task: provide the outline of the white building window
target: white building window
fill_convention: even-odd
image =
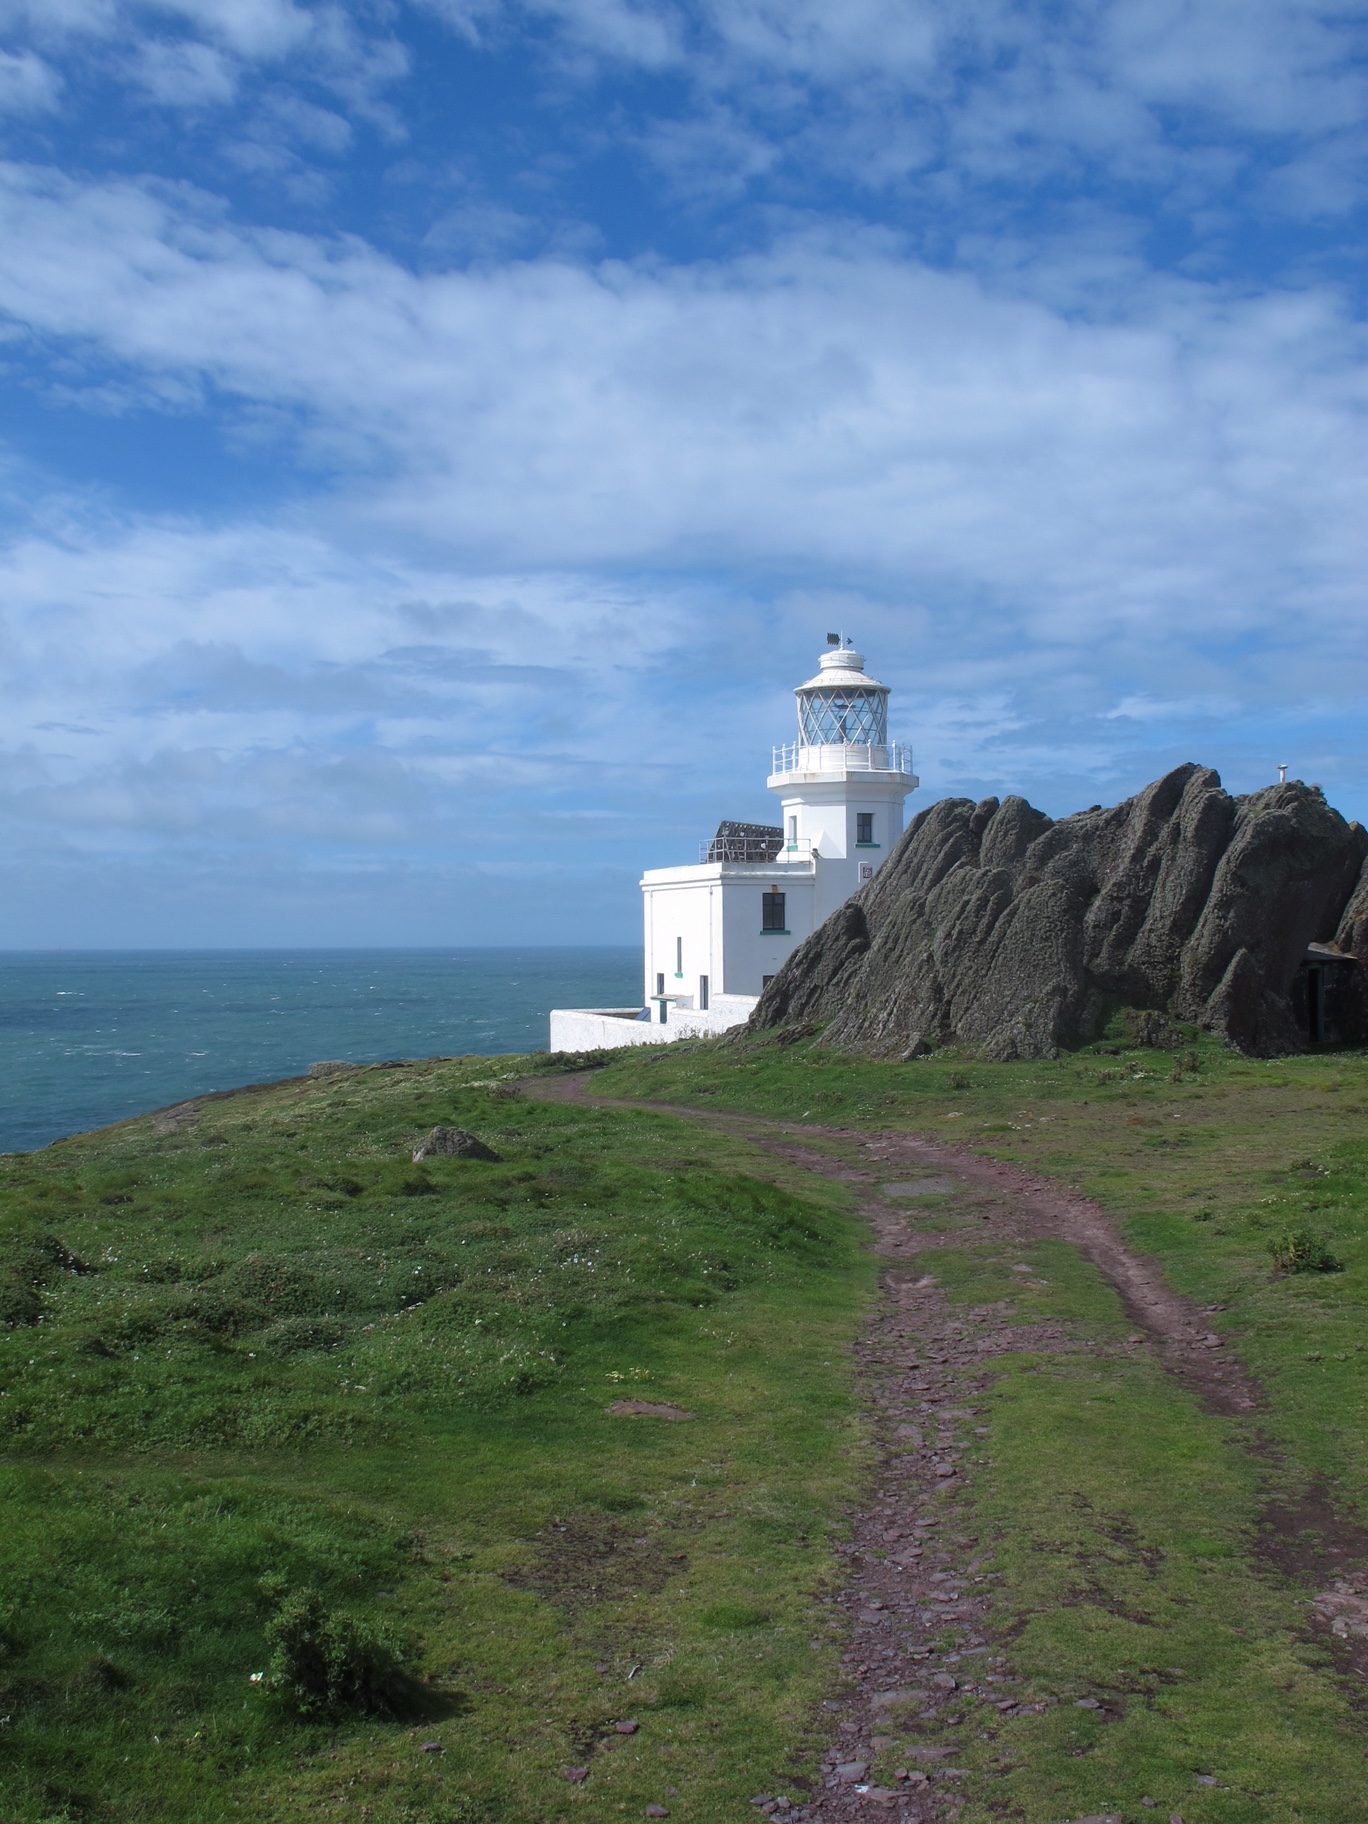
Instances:
[[[683,977],[683,939],[680,935],[676,940],[676,965],[675,974],[678,979]]]

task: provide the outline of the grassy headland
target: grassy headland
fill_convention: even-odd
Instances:
[[[671,1047],[600,1073],[598,1093],[767,1113],[854,1131],[906,1129],[1045,1173],[1096,1198],[1136,1253],[1152,1259],[1262,1387],[1258,1409],[1235,1419],[1210,1410],[1144,1349],[1111,1284],[1062,1240],[1026,1243],[961,1193],[908,1213],[936,1241],[916,1258],[974,1323],[1054,1326],[1059,1342],[1002,1356],[975,1411],[968,1528],[992,1548],[983,1566],[1020,1706],[1004,1716],[967,1703],[954,1741],[956,1761],[973,1775],[963,1824],[1004,1817],[1039,1824],[1081,1817],[1181,1816],[1186,1824],[1343,1824],[1368,1818],[1362,1702],[1368,1554],[1368,1061],[1361,1052],[1250,1062],[1202,1042],[1170,1053],[1106,1044],[1050,1062],[996,1067],[945,1054],[899,1064],[867,1062],[782,1036],[759,1044]],[[918,1737],[903,1729],[879,1760],[885,1779]],[[1314,1602],[1329,1595],[1344,1641],[1316,1624]],[[1286,1272],[1289,1258],[1340,1270]]]
[[[0,1537],[0,1814],[6,1821],[368,1817],[378,1824],[634,1813],[687,1787],[695,1816],[722,1816],[803,1748],[830,1665],[807,1641],[856,1442],[845,1354],[871,1276],[841,1197],[821,1182],[795,1183],[744,1145],[655,1116],[541,1106],[506,1095],[507,1059],[356,1072],[205,1103],[190,1122],[148,1119],[0,1162],[2,1288],[10,1327],[0,1331],[0,1442],[6,1525]],[[415,1680],[397,1716],[295,1717],[270,1689],[267,1630],[284,1603],[307,1589],[365,1629],[385,1629]],[[439,1121],[475,1129],[503,1163],[409,1159],[415,1140]],[[610,1403],[632,1397],[688,1409],[688,1423],[610,1416]],[[562,1777],[593,1759],[592,1784]]]
[[[1098,1274],[1061,1242],[1022,1251],[932,1202],[908,1218],[943,1230],[925,1264],[967,1311],[1064,1326],[1079,1353],[1005,1355],[977,1419],[969,1487],[1022,1708],[990,1718],[966,1703],[954,1749],[970,1776],[962,1824],[1004,1818],[1041,1824],[1105,1810],[1138,1820],[1150,1795],[1192,1824],[1342,1824],[1364,1817],[1362,1742],[1327,1644],[1303,1625],[1307,1597],[1263,1549],[1269,1502],[1326,1489],[1344,1517],[1368,1522],[1367,1058],[1351,1054],[1251,1064],[1200,1045],[1178,1054],[1099,1048],[1048,1064],[991,1067],[957,1057],[879,1064],[773,1040],[632,1052],[595,1075],[594,1091],[639,1103],[626,1111],[518,1100],[507,1082],[536,1063],[485,1059],[358,1071],[202,1103],[195,1118],[134,1122],[0,1163],[0,1462],[8,1521],[0,1540],[0,1815],[14,1824],[365,1817],[377,1824],[537,1824],[668,1811],[704,1824],[749,1815],[748,1798],[813,1765],[835,1653],[812,1611],[868,1460],[848,1350],[876,1277],[850,1191],[761,1152],[740,1135],[651,1108],[672,1101],[858,1130],[911,1129],[1029,1165],[1097,1196],[1261,1380],[1267,1403],[1248,1423],[1218,1417],[1122,1345],[1129,1322]],[[272,1619],[303,1592],[392,1642],[412,1680],[394,1715],[294,1714],[269,1680]],[[413,1142],[438,1121],[473,1129],[504,1156],[499,1164],[410,1159]],[[1320,1244],[1344,1270],[1280,1274],[1269,1245],[1298,1234]],[[675,1404],[688,1422],[610,1415],[619,1399]],[[908,1740],[890,1723],[889,1776]]]

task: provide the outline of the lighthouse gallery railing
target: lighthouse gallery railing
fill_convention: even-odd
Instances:
[[[811,772],[889,772],[906,775],[914,775],[913,752],[909,745],[897,743],[884,745],[838,744],[817,746],[796,743],[775,746],[772,750],[771,776]]]

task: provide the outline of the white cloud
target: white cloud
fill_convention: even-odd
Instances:
[[[74,37],[107,35],[114,29],[118,16],[118,0],[0,0],[0,25],[15,31],[25,31],[44,42],[57,42]]]
[[[492,46],[553,31],[552,54],[572,50],[592,78],[595,61],[675,68],[703,99],[702,118],[724,101],[749,117],[743,131],[769,142],[769,159],[751,153],[740,170],[729,170],[722,138],[710,187],[701,159],[708,137],[695,118],[656,122],[651,136],[686,169],[697,193],[785,164],[793,175],[824,164],[873,189],[923,170],[935,148],[944,151],[956,191],[970,172],[1017,188],[1046,175],[1073,176],[1069,160],[1095,159],[1125,185],[1157,180],[1190,191],[1201,175],[1218,178],[1208,156],[1210,136],[1231,131],[1327,147],[1327,161],[1361,158],[1368,100],[1355,14],[1322,0],[1115,0],[1101,6],[996,0],[843,0],[708,0],[686,11],[669,0],[631,6],[620,0],[424,0],[468,41]]]
[[[61,78],[50,65],[30,51],[11,53],[0,50],[0,114],[24,114],[49,112],[57,106],[62,90]]]
[[[263,112],[288,137],[315,149],[336,156],[346,150],[352,138],[351,124],[335,111],[317,106],[296,95],[279,91],[267,97]]]
[[[293,0],[130,0],[135,9],[146,14],[169,16],[222,41],[241,56],[256,59],[281,57],[302,46],[314,30],[313,8],[297,6]]]
[[[192,110],[229,104],[235,97],[240,72],[235,61],[210,45],[188,40],[153,40],[139,45],[127,65],[130,78],[151,100],[161,105]]]
[[[126,185],[84,186],[12,167],[0,177],[0,229],[13,252],[0,277],[0,307],[37,332],[112,363],[125,386],[141,374],[215,386],[280,419],[318,464],[371,474],[349,510],[489,566],[807,564],[854,577],[913,574],[1014,602],[1043,636],[1073,639],[1097,629],[1225,637],[1266,626],[1290,607],[1337,631],[1356,613],[1364,543],[1356,498],[1363,467],[1364,338],[1329,288],[1247,299],[1212,286],[1150,278],[1109,297],[1102,322],[994,284],[920,267],[877,238],[809,237],[737,262],[671,270],[539,261],[491,271],[415,274],[360,242],[238,230],[193,193]]]

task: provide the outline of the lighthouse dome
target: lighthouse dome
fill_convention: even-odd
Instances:
[[[887,738],[889,689],[866,673],[864,655],[845,646],[830,649],[821,655],[818,674],[796,688],[800,744],[806,747],[849,746],[885,746]]]

